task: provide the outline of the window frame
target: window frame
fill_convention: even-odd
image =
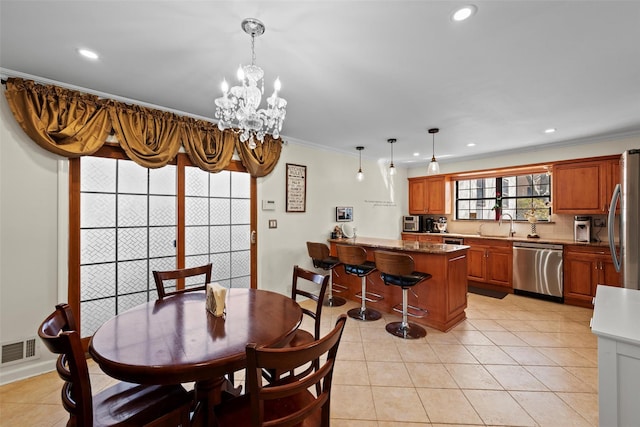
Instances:
[[[465,221],[498,221],[503,213],[509,213],[513,212],[514,221],[527,221],[524,212],[521,218],[517,216],[520,210],[517,205],[517,200],[527,200],[544,199],[544,209],[538,208],[534,209],[539,212],[544,210],[547,218],[538,218],[538,222],[550,222],[551,218],[551,206],[552,194],[551,187],[552,183],[551,178],[551,174],[546,170],[505,171],[505,173],[488,175],[484,174],[461,176],[455,178],[455,197],[454,201],[455,207],[454,220]],[[517,184],[518,180],[523,177],[532,176],[545,174],[549,177],[548,188],[548,194],[540,196],[530,195],[516,196],[504,196],[504,184],[507,178],[515,178],[516,183],[516,187],[524,187]],[[484,195],[484,188],[495,188],[494,197],[476,197],[460,198],[460,181],[488,180],[486,179],[493,179],[495,183],[494,187],[488,187],[480,186],[475,189],[482,189]],[[459,218],[460,206],[460,202],[469,202],[474,201],[488,203],[493,205],[491,209],[495,212],[493,218]],[[515,200],[515,208],[505,208],[503,203],[507,200]],[[532,180],[529,186],[533,189],[534,184]]]
[[[80,201],[81,185],[80,180],[81,172],[80,167],[81,157],[69,159],[69,236],[68,259],[68,303],[77,315],[77,325],[81,324],[80,300],[81,256],[81,245]],[[186,256],[185,245],[186,241],[185,212],[185,168],[190,167],[198,167],[191,162],[186,153],[179,153],[169,164],[176,166],[177,204],[176,256],[177,268],[184,268]],[[257,237],[255,232],[257,225],[257,181],[255,177],[250,177],[250,228],[252,235],[250,246],[251,277],[249,286],[254,289],[257,287]],[[113,144],[106,144],[91,156],[123,160],[130,160],[120,146]],[[249,173],[239,160],[232,160],[225,170],[235,172]],[[86,352],[91,337],[83,337],[81,341]]]

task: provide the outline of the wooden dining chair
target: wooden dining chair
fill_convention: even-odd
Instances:
[[[313,309],[302,307],[303,315],[306,315],[313,323],[313,333],[303,329],[298,328],[289,342],[285,347],[295,347],[313,342],[314,341],[320,339],[321,319],[324,298],[329,284],[329,276],[318,274],[295,265],[293,269],[292,288],[292,292],[291,297],[294,301],[298,301],[298,297],[307,298],[315,302]],[[269,371],[265,370],[264,374],[266,379],[271,382],[277,380],[285,371]],[[303,282],[314,283],[320,286],[318,292],[313,292],[309,290],[300,288]],[[318,360],[308,367],[310,370],[317,367]]]
[[[246,349],[247,363],[246,374],[247,394],[224,402],[214,408],[218,427],[227,427],[289,426],[328,427],[330,422],[330,405],[332,378],[337,352],[347,316],[342,313],[337,320],[335,327],[325,336],[320,339],[298,347],[276,348],[258,347],[254,344],[248,344]],[[263,385],[261,371],[268,369],[291,371],[314,360],[318,360],[325,355],[326,359],[318,369],[310,372],[306,371],[268,385]],[[314,385],[319,392],[312,393]]]
[[[62,402],[65,409],[69,412],[70,416],[67,426],[95,427],[100,426],[187,426],[189,422],[189,414],[193,399],[193,395],[185,390],[181,385],[142,385],[120,382],[92,396],[89,372],[74,316],[68,304],[58,304],[54,312],[45,319],[38,329],[38,335],[50,351],[59,355],[56,366],[58,374],[65,382],[62,388]]]
[[[212,264],[211,263],[201,266],[181,269],[162,271],[153,271],[154,278],[158,294],[158,298],[161,299],[167,296],[179,293],[203,290],[205,290],[206,286],[211,280],[212,268]],[[196,277],[198,276],[204,276],[204,281],[195,286],[184,287],[183,289],[177,289],[177,281],[175,284],[176,288],[171,291],[167,291],[165,284],[166,281],[174,280],[182,280],[186,278]]]

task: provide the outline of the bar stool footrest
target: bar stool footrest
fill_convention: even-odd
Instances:
[[[337,284],[334,283],[332,287],[332,292],[337,293],[341,293],[347,291],[349,288],[345,286]]]
[[[384,299],[384,296],[379,294],[367,291],[364,296],[364,300],[368,302],[372,302],[375,303],[380,301]],[[362,299],[362,292],[359,292],[355,294],[356,297]]]
[[[425,317],[428,313],[428,310],[423,308],[411,305],[407,305],[407,316],[415,318],[421,318]],[[393,307],[393,311],[397,312],[403,314],[402,305],[401,303],[394,306]]]

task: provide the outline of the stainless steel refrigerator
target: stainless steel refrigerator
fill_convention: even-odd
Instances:
[[[640,149],[632,149],[624,152],[621,157],[621,183],[615,187],[610,206],[608,221],[608,234],[611,253],[616,270],[622,272],[622,287],[640,290],[640,275],[639,271],[640,251]],[[616,222],[615,210],[619,200],[620,206],[620,214],[618,218],[619,232],[619,251],[615,248],[614,233]]]

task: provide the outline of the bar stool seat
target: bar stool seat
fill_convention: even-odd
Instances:
[[[361,297],[361,307],[352,309],[347,312],[348,316],[355,319],[365,321],[372,321],[380,319],[382,317],[379,311],[366,307],[366,302],[377,302],[383,299],[382,295],[367,291],[366,286],[366,277],[377,270],[375,263],[366,260],[366,250],[360,246],[346,245],[336,245],[339,261],[344,264],[345,273],[357,276],[361,278],[361,292],[355,295]]]
[[[412,287],[422,282],[431,278],[431,274],[414,271],[415,265],[413,258],[409,255],[401,253],[386,251],[375,251],[374,255],[376,268],[380,271],[381,277],[385,285],[401,286],[403,299],[401,310],[394,306],[394,310],[402,313],[402,322],[389,322],[386,326],[387,332],[404,339],[413,339],[425,337],[427,333],[425,329],[417,324],[408,322],[408,316],[415,317],[423,317],[427,314],[427,310],[416,306],[412,306],[408,304],[408,290]]]
[[[343,298],[338,296],[334,296],[333,293],[339,293],[344,292],[347,288],[343,286],[333,284],[333,270],[340,262],[338,258],[330,256],[330,249],[325,243],[307,242],[308,253],[312,260],[314,267],[324,270],[329,272],[330,277],[327,296],[322,303],[326,306],[343,306],[347,301]]]

